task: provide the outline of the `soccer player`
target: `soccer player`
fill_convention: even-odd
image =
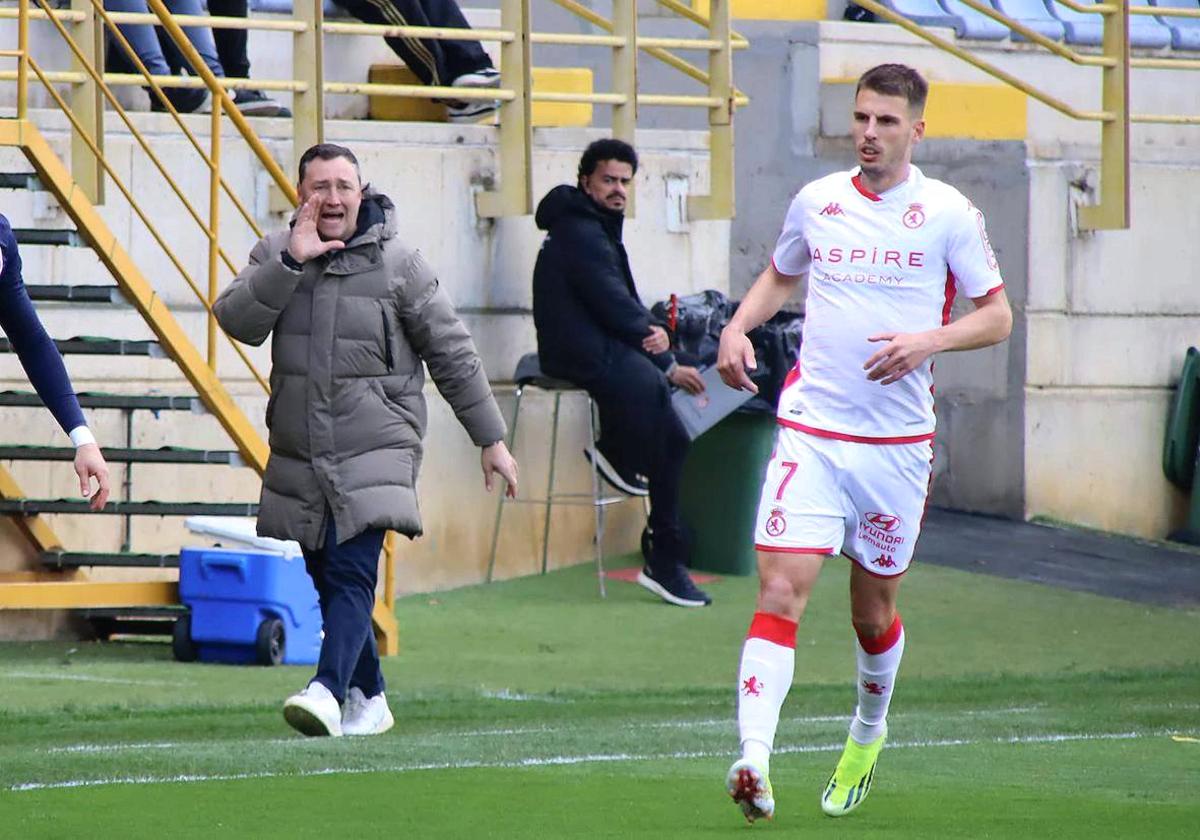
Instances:
[[[857,639],[857,704],[844,751],[819,800],[828,816],[848,815],[866,799],[887,733],[886,717],[906,640],[896,596],[918,536],[930,480],[934,431],[932,356],[943,351],[976,349],[999,343],[1010,334],[1012,315],[982,215],[957,189],[927,177],[911,162],[912,150],[924,135],[923,109],[929,87],[919,73],[904,65],[884,64],[867,71],[858,82],[851,130],[860,166],[807,183],[791,203],[770,264],[757,279],[721,336],[718,364],[723,380],[734,387],[756,390],[746,371],[756,367],[747,332],[777,312],[807,274],[806,319],[800,357],[781,394],[776,418],[780,426],[775,452],[765,476],[755,530],[760,589],[740,663],[738,719],[743,756],[728,770],[727,789],[749,822],[773,816],[775,804],[769,776],[769,761],[781,708],[792,682],[797,626],[825,558],[842,552],[851,562],[850,612]],[[971,298],[974,310],[952,322],[949,317],[956,292]]]

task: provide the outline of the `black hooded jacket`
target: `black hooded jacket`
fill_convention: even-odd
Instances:
[[[535,218],[538,228],[548,232],[535,263],[533,279],[533,307],[541,368],[546,374],[584,385],[605,373],[616,349],[622,345],[644,354],[641,344],[653,324],[661,325],[639,299],[622,241],[623,214],[604,209],[578,188],[562,184],[549,192],[538,205]],[[675,361],[671,352],[647,356],[665,373]]]

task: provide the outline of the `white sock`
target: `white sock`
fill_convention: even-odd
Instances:
[[[782,706],[792,683],[794,668],[794,652],[797,623],[778,615],[758,612],[754,616],[743,649],[739,672],[738,693],[738,723],[743,756],[759,765],[766,773]]]
[[[860,637],[857,643],[857,688],[858,704],[850,728],[850,735],[859,744],[866,745],[883,735],[886,730],[886,719],[905,644],[905,633],[898,613],[891,627],[880,637],[865,640]]]

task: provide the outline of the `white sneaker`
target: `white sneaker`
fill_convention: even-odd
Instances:
[[[469,88],[498,88],[500,83],[500,74],[498,70],[492,67],[485,67],[473,72],[464,74],[457,77],[451,82],[451,86]]]
[[[329,736],[338,737],[343,734],[341,722],[341,710],[337,701],[327,687],[314,680],[302,691],[288,698],[284,703],[283,714],[288,724],[303,734],[310,736]]]
[[[358,687],[351,687],[348,692],[341,722],[342,734],[348,736],[381,734],[389,730],[395,723],[383,692],[368,699]]]

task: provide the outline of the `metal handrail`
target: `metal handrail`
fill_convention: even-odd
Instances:
[[[660,47],[654,46],[644,46],[645,52],[660,61],[703,84],[709,84],[709,74]],[[614,28],[612,22],[574,0],[551,0],[557,5],[599,28],[612,32]],[[749,100],[741,90],[734,86],[733,91],[736,103],[738,106],[748,104]],[[708,20],[692,12],[687,17],[707,25]],[[744,48],[745,44],[732,44],[733,48]],[[639,39],[639,42],[650,39]],[[643,48],[640,42],[638,48]]]
[[[35,73],[105,171],[124,196],[152,236],[212,318],[212,304],[201,291],[178,257],[151,222],[105,157],[97,142],[92,138],[33,58],[26,53],[23,60]],[[51,21],[70,50],[85,68],[87,73],[179,199],[188,213],[210,240],[215,238],[215,228],[205,224],[144,137],[94,66],[86,58],[78,44],[60,21],[50,16]],[[245,352],[232,338],[227,336],[231,345],[258,382],[269,391],[266,381]],[[234,203],[261,236],[253,219],[225,181],[221,178],[221,183]],[[149,78],[148,72],[114,24],[113,30],[121,45],[126,48],[137,66]],[[203,151],[191,133],[180,121],[180,126],[211,169],[214,163]],[[237,268],[222,248],[217,251],[232,273],[237,273]],[[93,0],[98,13],[104,15],[102,5]],[[47,0],[35,0],[46,9]]]
[[[1074,119],[1096,121],[1108,121],[1116,119],[1117,115],[1108,111],[1080,111],[1059,99],[1043,92],[996,66],[975,56],[968,51],[930,32],[875,0],[854,0],[858,4],[928,42],[1032,97],[1052,108]]]

